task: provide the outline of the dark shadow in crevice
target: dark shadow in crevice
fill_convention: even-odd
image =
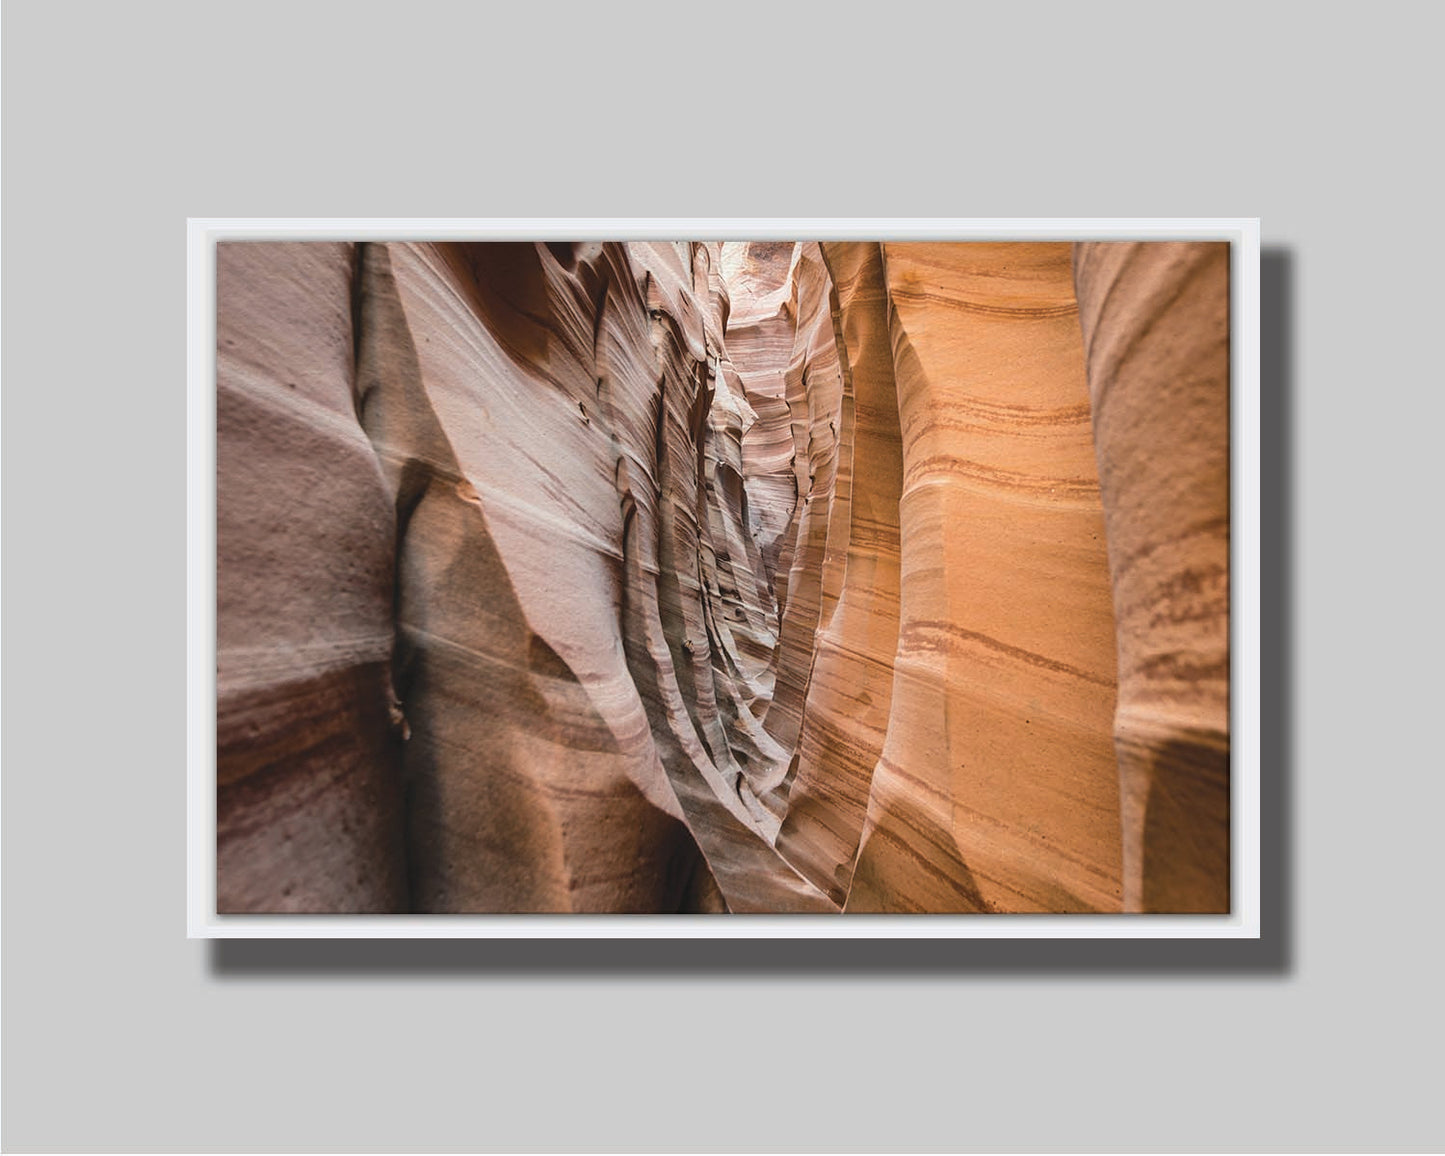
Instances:
[[[340,940],[227,940],[208,943],[209,970],[221,981],[356,980],[426,976],[464,980],[597,977],[620,980],[657,978],[748,979],[888,976],[993,978],[1071,976],[1100,979],[1289,977],[1295,966],[1294,777],[1295,676],[1292,668],[1295,632],[1292,597],[1296,544],[1294,499],[1296,260],[1287,248],[1266,248],[1261,262],[1261,636],[1261,815],[1262,937],[1256,940],[912,940],[908,939]]]

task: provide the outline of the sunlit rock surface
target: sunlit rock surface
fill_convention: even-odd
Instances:
[[[1194,495],[1226,458],[1227,360],[1193,319],[1228,286],[1180,256],[1119,261],[1106,245],[717,242],[221,244],[218,257],[218,892],[221,911],[615,912],[1080,911],[1202,909],[1219,877],[1210,854],[1163,853],[1180,838],[1213,847],[1228,751],[1218,684],[1180,672],[1227,660],[1227,621],[1197,557],[1169,554],[1170,526],[1218,516],[1214,491],[1142,513],[1150,487]],[[1138,465],[1138,449],[1194,438],[1185,478],[1169,474],[1169,453]],[[1156,415],[1151,392],[1193,397],[1193,426]],[[1176,282],[1192,287],[1168,309],[1153,350],[1148,303]],[[1121,547],[1159,560],[1121,572]],[[1214,788],[1187,776],[1204,761]],[[1116,721],[1115,653],[1124,671]],[[1161,635],[1160,604],[1179,621]]]
[[[900,623],[887,736],[872,783],[868,814],[848,902],[849,910],[998,911],[1106,911],[1120,908],[1118,793],[1111,734],[1114,699],[1115,639],[1104,533],[1068,244],[889,244],[882,248],[902,443]]]

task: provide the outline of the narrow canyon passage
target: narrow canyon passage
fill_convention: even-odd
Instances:
[[[218,909],[223,912],[1008,912],[1217,911],[1228,910],[1228,249],[1227,244],[783,242],[572,243],[228,242],[217,247]]]

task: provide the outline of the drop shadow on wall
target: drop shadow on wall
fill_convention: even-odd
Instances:
[[[1294,968],[1295,928],[1293,804],[1295,688],[1293,579],[1295,566],[1294,427],[1295,263],[1291,250],[1275,247],[1263,250],[1261,264],[1261,799],[1262,937],[1258,940],[530,940],[227,940],[208,943],[210,972],[219,980],[358,979],[431,975],[462,979],[557,976],[745,978],[891,975],[982,976],[1074,975],[1119,976],[1288,976]]]

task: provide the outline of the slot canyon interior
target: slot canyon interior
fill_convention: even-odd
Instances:
[[[1229,607],[1229,261],[1227,242],[222,242],[216,247],[217,910],[222,913],[1216,913],[1230,910]]]

